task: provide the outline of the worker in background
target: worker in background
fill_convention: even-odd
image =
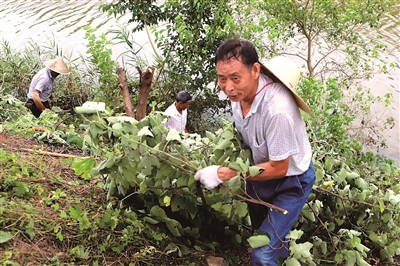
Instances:
[[[54,82],[57,77],[61,74],[69,74],[70,72],[68,68],[64,62],[62,58],[58,57],[57,58],[45,61],[44,63],[46,67],[40,70],[33,78],[30,85],[29,91],[27,95],[27,101],[25,105],[32,113],[36,118],[39,118],[42,112],[46,110],[51,110],[51,106],[48,100],[54,100],[53,96],[54,86]]]

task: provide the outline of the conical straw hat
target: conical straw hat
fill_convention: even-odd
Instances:
[[[68,68],[61,57],[56,57],[58,58],[47,60],[44,63],[44,64],[53,71],[58,73],[61,74],[69,74],[70,72]]]
[[[296,65],[289,59],[283,56],[278,56],[271,59],[265,64],[261,64],[261,73],[265,73],[265,74],[269,72],[273,74],[277,78],[291,91],[295,98],[297,103],[298,107],[310,115],[311,111],[309,107],[305,102],[295,91],[295,89],[299,81],[300,77],[300,72]]]

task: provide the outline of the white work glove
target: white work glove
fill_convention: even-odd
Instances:
[[[209,190],[213,189],[214,188],[223,182],[222,180],[218,178],[218,174],[217,172],[219,167],[221,167],[217,165],[213,165],[202,169],[196,172],[195,177],[194,175],[195,180],[199,181]]]

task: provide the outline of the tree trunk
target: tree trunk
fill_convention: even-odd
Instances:
[[[125,106],[125,111],[127,115],[127,116],[135,118],[132,105],[130,98],[129,90],[127,85],[126,78],[125,74],[123,69],[119,67],[117,70],[119,84],[122,90],[122,93]]]
[[[137,68],[140,74],[139,96],[137,109],[136,114],[137,115],[136,119],[139,121],[145,117],[146,115],[147,106],[148,98],[150,93],[152,81],[154,73],[154,68],[148,66],[143,72],[138,68]]]

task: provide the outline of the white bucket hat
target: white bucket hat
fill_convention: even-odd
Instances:
[[[267,74],[266,72],[272,73],[278,79],[291,91],[294,96],[297,103],[298,107],[308,114],[311,114],[311,111],[309,107],[300,96],[298,96],[295,90],[300,78],[300,72],[294,62],[287,58],[283,56],[278,56],[271,59],[265,64],[261,64],[261,72]]]
[[[56,57],[58,58],[47,60],[44,63],[44,64],[53,71],[58,73],[61,74],[69,74],[70,72],[68,68],[61,57]]]

